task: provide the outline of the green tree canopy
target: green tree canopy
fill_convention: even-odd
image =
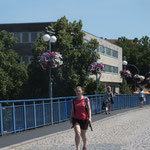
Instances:
[[[13,38],[13,34],[11,33],[9,34],[5,31],[1,31],[0,34],[0,99],[4,99],[2,100],[9,99],[17,99],[21,93],[21,88],[23,84],[27,79],[28,75],[27,74],[27,70],[25,65],[24,64],[20,63],[18,54],[13,50],[12,49],[16,41],[17,40]]]
[[[51,27],[53,27],[55,31],[55,35],[57,38],[56,44],[52,44],[52,51],[56,51],[61,53],[63,57],[63,64],[60,68],[56,69],[56,68],[52,69],[53,89],[53,97],[56,96],[70,96],[75,95],[74,90],[77,85],[81,85],[85,90],[85,94],[92,94],[96,93],[96,82],[92,79],[88,77],[87,72],[88,67],[91,63],[95,61],[95,57],[93,55],[89,50],[85,49],[74,49],[72,48],[76,46],[78,47],[82,46],[90,48],[94,51],[98,46],[98,42],[96,40],[92,40],[88,42],[89,43],[84,42],[84,32],[82,32],[82,21],[77,22],[75,21],[72,23],[67,21],[66,17],[62,17]],[[39,90],[39,91],[43,97],[47,96],[49,95],[45,95],[45,90],[46,92],[48,91],[47,86],[48,88],[48,72],[46,69],[45,71],[40,69],[41,68],[36,59],[38,55],[40,55],[41,51],[43,50],[48,51],[48,42],[44,42],[42,39],[43,32],[40,37],[37,41],[33,47],[33,50],[35,58],[33,62],[37,64],[33,66],[33,64],[29,66],[30,74],[31,81],[36,80],[36,86],[32,85],[34,86],[34,90],[32,93],[36,94],[37,85],[38,83]],[[91,82],[95,83],[95,87],[89,89],[88,84],[91,84]],[[36,73],[36,79],[34,78]],[[41,72],[46,72],[44,73],[39,73]],[[41,74],[45,74],[41,76],[40,77]],[[37,72],[38,69],[38,74]]]
[[[122,47],[123,51],[123,56],[127,56],[126,57],[128,64],[132,64],[136,66],[139,70],[140,71],[140,75],[147,76],[147,74],[150,70],[150,52],[150,40],[148,36],[144,36],[140,39],[135,41],[127,39],[128,38],[123,37],[119,38],[119,40],[115,43],[118,45]],[[131,66],[127,66],[127,69],[130,70],[133,75],[138,73],[135,67]],[[127,82],[133,85],[134,84],[133,80],[129,79],[128,78]]]

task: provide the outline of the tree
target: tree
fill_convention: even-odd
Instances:
[[[149,58],[150,54],[150,38],[147,36],[143,36],[138,42],[138,59],[137,63],[138,67],[140,70],[141,75],[145,75],[144,76],[150,71],[149,67],[150,69],[150,62],[149,64],[150,60],[150,56]]]
[[[84,34],[81,29],[82,29],[82,21],[77,22],[75,21],[72,23],[67,21],[66,17],[61,17],[52,27],[54,28],[55,32],[55,36],[57,37],[57,41],[56,43],[52,45],[52,51],[56,51],[61,53],[63,57],[63,64],[60,68],[56,69],[56,68],[52,69],[53,89],[53,97],[58,96],[70,96],[75,94],[74,90],[77,85],[81,85],[85,89],[86,95],[90,92],[93,94],[96,93],[96,87],[92,92],[88,90],[86,88],[91,82],[95,83],[95,81],[90,79],[87,75],[87,71],[88,67],[91,63],[95,61],[95,59],[92,53],[86,49],[79,49],[81,50],[76,49],[76,50],[71,47],[78,46],[86,46],[94,50],[98,47],[98,43],[95,39],[87,43],[85,43],[83,38]],[[35,58],[33,62],[37,62],[36,66],[39,67],[38,63],[36,60],[36,58],[41,52],[44,48],[45,51],[48,50],[48,43],[44,42],[43,43],[42,37],[42,33],[40,39],[38,39],[33,48],[33,50]],[[45,75],[42,76],[42,82],[46,84],[40,84],[41,83],[40,76],[38,81],[37,81],[41,87],[41,89],[44,87],[48,86],[46,82],[43,80],[47,80],[48,74],[46,74],[47,70],[45,70]],[[34,78],[36,71],[33,66],[30,65],[30,69],[32,73],[32,83],[34,79]],[[45,93],[41,91],[41,96],[44,97]],[[40,75],[42,70],[41,71],[40,69],[38,74],[35,75],[39,76]],[[38,87],[34,86],[35,90]]]
[[[18,54],[13,50],[12,49],[16,41],[17,40],[13,38],[13,34],[11,33],[8,34],[6,31],[1,31],[0,34],[0,99],[4,99],[2,100],[9,99],[16,99],[20,97],[21,93],[21,88],[23,84],[27,79],[28,75],[27,73],[27,69],[25,65],[21,63],[20,62]]]
[[[135,42],[128,39],[124,37],[120,38],[116,43],[118,45],[122,47],[123,51],[123,56],[126,56],[128,64],[134,64],[140,71],[140,75],[146,76],[149,71],[150,65],[149,63],[150,59],[150,40],[148,36],[144,36],[139,40],[138,40]],[[136,69],[137,68],[135,68],[131,66],[127,66],[127,69],[129,69],[133,75],[138,73]],[[127,83],[134,85],[134,80],[128,79],[127,78]]]

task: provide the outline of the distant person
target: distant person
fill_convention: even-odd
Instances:
[[[144,106],[143,105],[144,97],[144,93],[143,88],[140,88],[139,94],[140,100],[140,107]]]
[[[82,138],[83,142],[83,146],[82,150],[87,150],[87,141],[86,132],[88,128],[88,125],[91,124],[91,109],[89,99],[88,97],[83,96],[83,92],[82,87],[78,86],[76,88],[76,96],[77,96],[72,102],[71,118],[71,122],[73,125],[75,133],[75,140],[76,150],[79,150],[80,148],[80,135]]]
[[[104,95],[104,102],[103,103],[105,107],[105,114],[109,114],[108,113],[110,114],[111,110],[111,104],[114,104],[113,98],[113,94],[111,90],[111,88],[112,87],[108,86]]]

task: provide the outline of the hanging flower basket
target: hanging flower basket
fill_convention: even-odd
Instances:
[[[61,67],[59,66],[63,64],[62,58],[62,55],[60,53],[56,52],[50,52],[52,53],[46,52],[42,52],[41,56],[38,57],[38,60],[41,66],[45,68],[56,68]]]
[[[101,74],[102,70],[103,72],[104,64],[103,63],[99,63],[95,62],[91,64],[90,65],[88,68],[88,72],[91,74],[97,74],[95,73]]]
[[[130,77],[131,79],[132,75],[131,72],[128,70],[121,70],[120,73],[121,77]]]
[[[134,76],[134,80],[135,79],[142,81],[146,78],[145,77],[137,74],[135,74]]]
[[[145,80],[150,81],[150,77],[149,77]]]

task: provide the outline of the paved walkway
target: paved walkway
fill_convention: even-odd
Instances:
[[[95,122],[93,122],[93,130],[95,131],[91,132],[89,129],[87,133],[88,137],[88,150],[150,150],[150,106],[144,106],[146,107],[131,110],[127,112],[117,114]],[[2,150],[56,150],[75,150],[74,139],[74,132],[72,128],[68,130],[52,134],[42,137],[28,141],[8,147],[2,148]],[[81,143],[81,148],[82,146],[82,141]]]

